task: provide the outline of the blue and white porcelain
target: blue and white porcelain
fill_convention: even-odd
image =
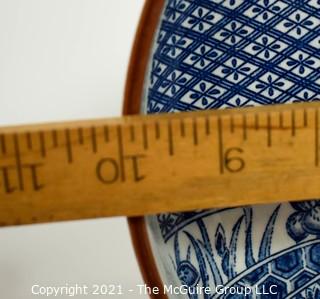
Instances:
[[[143,113],[174,112],[201,109],[216,109],[309,101],[320,97],[320,0],[166,0],[152,52],[152,56],[145,82],[145,91],[142,107]],[[310,299],[320,298],[320,200],[312,200],[307,202],[225,209],[204,210],[187,213],[162,214],[146,218],[148,233],[161,277],[164,284],[178,286],[185,285],[191,287],[200,286],[212,289],[211,294],[168,295],[169,298],[303,298]],[[219,285],[226,287],[251,286],[255,291],[248,295],[226,292],[222,294],[214,292]],[[261,294],[274,285],[276,293]]]

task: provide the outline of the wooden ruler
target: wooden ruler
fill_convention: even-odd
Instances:
[[[234,206],[316,198],[320,196],[320,184],[319,119],[320,103],[311,103],[239,109],[128,117],[113,119],[0,128],[0,225],[4,226],[122,215],[133,216],[169,212]]]

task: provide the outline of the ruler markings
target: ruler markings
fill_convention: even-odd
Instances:
[[[130,193],[129,189],[135,190],[135,202],[128,203],[128,212],[120,212],[132,216],[138,213],[161,212],[156,204],[147,201],[148,194],[155,198],[161,193],[158,201],[170,212],[168,201],[169,192],[174,186],[169,178],[167,190],[145,187],[163,176],[172,176],[172,182],[185,185],[184,195],[190,192],[196,202],[195,185],[188,186],[193,179],[211,179],[219,195],[217,202],[213,201],[213,209],[221,204],[228,205],[226,194],[241,204],[247,204],[250,200],[244,200],[234,192],[224,187],[232,186],[231,190],[237,190],[237,184],[244,194],[256,194],[243,184],[242,174],[260,184],[265,177],[266,187],[261,188],[270,198],[270,202],[275,202],[277,192],[286,192],[285,187],[276,191],[274,184],[290,174],[290,195],[287,200],[301,200],[300,186],[308,179],[318,178],[317,168],[320,164],[320,119],[318,106],[304,106],[270,109],[266,108],[240,111],[215,111],[211,114],[200,114],[181,116],[159,116],[153,119],[141,117],[130,119],[111,121],[107,128],[108,121],[102,123],[101,120],[67,124],[30,126],[0,129],[0,153],[7,153],[1,158],[0,173],[0,225],[22,224],[52,220],[63,220],[70,215],[78,215],[79,218],[118,215],[118,210],[125,211],[125,202],[118,198],[119,189],[122,196]],[[110,155],[94,158],[93,153],[100,151],[100,144],[110,137],[116,142],[110,143]],[[84,206],[87,200],[85,194],[92,191],[96,198],[92,201],[94,209],[87,214],[81,214],[78,209]],[[130,142],[130,125],[136,129],[136,139],[142,133],[143,148],[149,152],[144,152],[141,146],[137,147]],[[106,180],[101,180],[96,173],[88,177],[88,184],[81,185],[84,174],[98,166]],[[263,172],[268,158],[265,149],[272,146],[277,147],[272,158],[274,163],[266,165],[267,173]],[[150,136],[160,137],[160,128],[163,135],[160,146],[155,148]],[[184,145],[186,140],[192,143],[185,148],[186,154],[181,156],[177,153],[179,144]],[[212,145],[202,141],[202,136],[213,134],[217,140],[212,140]],[[74,146],[89,141],[88,147],[76,152]],[[145,207],[136,207],[140,195],[145,197]],[[40,198],[47,200],[52,209],[44,210],[45,204],[38,203]],[[161,162],[150,161],[156,152],[162,155]],[[74,163],[72,167],[59,165],[61,153],[65,160],[63,164]],[[314,179],[312,184],[313,195],[317,195],[317,181]],[[73,195],[78,194],[75,204],[80,203],[76,208],[71,205]],[[305,157],[311,157],[313,165],[305,165]],[[204,201],[199,200],[199,208],[209,208]],[[108,180],[108,176],[114,172],[117,177],[114,181]],[[108,204],[102,204],[103,194],[107,194]],[[154,171],[151,165],[156,165],[157,169],[163,165],[163,171]],[[59,184],[64,173],[68,179],[63,184]],[[212,151],[212,156],[202,155],[202,151]],[[59,202],[55,203],[53,199],[59,194]],[[253,137],[255,142],[243,142]],[[79,188],[84,188],[84,195],[79,193]],[[299,175],[295,175],[296,170],[303,170]],[[12,211],[14,220],[7,216]],[[120,203],[120,209],[115,204],[117,199]],[[232,126],[236,136],[230,134]],[[197,165],[202,165],[203,169],[197,169]],[[105,128],[109,129],[106,139]],[[186,205],[192,202],[187,198]],[[254,131],[260,128],[262,133]],[[308,144],[303,140],[312,140]],[[177,206],[177,212],[183,204]],[[180,140],[184,134],[186,139]],[[53,149],[52,144],[59,148]],[[243,170],[245,164],[245,174]]]
[[[205,128],[206,134],[208,137],[211,133],[211,130],[210,117],[207,115],[205,118]]]
[[[218,154],[219,152],[220,171],[220,174],[223,174],[224,172],[224,168],[223,147],[223,143],[222,126],[222,120],[220,116],[218,116],[217,119],[218,143],[219,149]]]
[[[66,148],[68,163],[72,163],[73,161],[72,145],[71,142],[70,130],[68,129],[66,129],[65,132],[65,137],[66,145],[65,143]]]
[[[125,174],[124,157],[124,149],[122,132],[122,128],[119,124],[117,127],[118,151],[119,161],[120,173],[121,181],[123,181],[124,182],[126,178]]]
[[[267,115],[267,143],[268,147],[271,147],[272,145],[272,133],[271,120],[271,116],[269,112]]]
[[[198,145],[199,140],[198,139],[198,134],[197,121],[194,117],[192,122],[193,132],[193,141],[194,145]]]
[[[304,107],[303,112],[303,117],[304,121],[303,119],[304,127],[306,127],[308,126],[308,118],[307,111]]]
[[[160,139],[161,131],[160,129],[160,125],[158,121],[155,121],[155,135],[156,139]]]
[[[281,129],[284,128],[284,118],[283,113],[284,112],[280,111],[279,116],[279,126]]]
[[[22,191],[24,190],[24,186],[22,168],[21,155],[20,150],[20,146],[17,133],[13,135],[14,149],[15,153],[16,165],[18,180],[19,187],[20,191]]]
[[[296,117],[295,112],[293,109],[291,112],[291,134],[293,138],[296,134]]]
[[[144,122],[142,125],[143,144],[143,146],[145,150],[147,150],[149,146],[148,141],[148,137],[147,126]]]
[[[255,122],[255,129],[258,130],[259,130],[259,116],[256,112],[254,116]]]
[[[52,138],[52,142],[54,147],[58,147],[58,135],[56,130],[52,130],[52,134],[51,132]]]
[[[26,142],[28,150],[32,150],[33,145],[32,144],[32,137],[30,132],[26,132],[25,134],[26,138]]]
[[[247,114],[243,114],[243,140],[246,141],[247,139]]]
[[[108,143],[110,140],[109,127],[106,125],[103,126],[104,139],[105,143]]]
[[[6,140],[5,135],[1,134],[0,137],[0,143],[1,147],[0,147],[2,154],[3,154],[5,155],[7,151],[6,146]]]
[[[46,156],[46,148],[45,139],[44,132],[42,131],[39,132],[39,136],[40,148],[41,156],[44,157]]]
[[[173,156],[174,154],[173,136],[172,128],[172,124],[170,120],[168,122],[168,147],[170,156]]]
[[[97,127],[93,126],[91,128],[91,137],[92,149],[93,153],[97,153],[97,139],[96,128]]]
[[[130,138],[131,142],[135,142],[135,134],[136,136],[135,131],[135,126],[134,125],[130,125],[129,129],[130,131]]]
[[[230,129],[231,133],[234,133],[235,129],[234,120],[234,118],[232,114],[230,117]]]
[[[79,127],[77,131],[78,133],[78,141],[80,145],[83,145],[84,143],[84,137],[83,128],[81,127]]]
[[[186,136],[185,127],[185,122],[184,118],[181,118],[180,121],[180,132],[182,137],[185,137]]]

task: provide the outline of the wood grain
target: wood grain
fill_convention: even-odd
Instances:
[[[319,103],[309,103],[240,109],[124,117],[112,119],[0,128],[0,222],[2,226],[9,225],[81,219],[112,216],[133,216],[199,209],[239,206],[320,197],[319,144]]]

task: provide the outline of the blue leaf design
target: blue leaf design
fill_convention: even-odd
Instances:
[[[200,241],[200,245],[201,245],[204,251],[212,274],[215,285],[221,285],[223,282],[221,275],[214,258],[213,254],[209,253],[203,242]]]
[[[224,255],[222,259],[222,267],[223,271],[227,277],[230,277],[229,272],[230,272],[229,265],[229,250],[227,250]]]
[[[206,266],[204,257],[203,256],[201,249],[198,242],[191,234],[186,231],[183,232],[185,233],[192,244],[195,251],[195,252],[199,266],[201,278],[203,283],[203,287],[207,287],[208,285],[208,278]],[[208,294],[204,294],[204,298],[206,299],[210,297],[209,296]]]
[[[211,245],[210,239],[208,234],[207,231],[206,227],[203,220],[198,218],[197,223],[200,230],[201,234],[204,244],[208,251],[209,252],[213,255],[213,251]]]
[[[219,224],[216,231],[215,236],[215,247],[219,255],[220,256],[222,257],[226,251],[227,249],[226,244],[226,240],[225,233],[224,229],[220,223]]]
[[[264,259],[270,255],[271,251],[271,246],[273,233],[274,227],[275,222],[278,215],[279,210],[281,206],[282,205],[278,205],[270,217],[270,218],[267,225],[263,235],[262,240],[260,244],[259,255],[259,259],[260,261]]]
[[[251,207],[248,207],[244,208],[245,219],[246,227],[246,242],[245,240],[246,246],[246,252],[245,256],[246,266],[249,267],[250,267],[256,263],[256,262],[253,256],[252,236],[252,209]]]
[[[236,276],[237,275],[236,270],[237,254],[237,244],[240,228],[242,222],[244,218],[244,215],[240,217],[234,226],[232,230],[232,234],[230,242],[229,251],[230,252],[229,257],[229,277],[230,279]]]

